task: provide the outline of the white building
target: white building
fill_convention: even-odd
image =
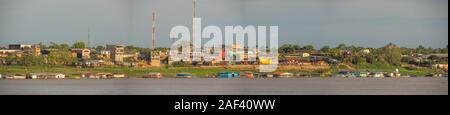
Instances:
[[[370,49],[365,49],[361,51],[365,54],[370,54],[371,53]]]
[[[305,58],[308,57],[312,56],[308,53],[302,53],[301,56]]]
[[[10,44],[8,48],[12,50],[22,50],[27,48],[31,49],[32,47],[32,45],[26,44]]]
[[[65,75],[64,74],[60,74],[59,72],[59,74],[49,73],[32,73],[26,76],[28,77],[26,78],[31,79],[64,79],[65,77]]]
[[[0,57],[5,57],[9,55],[15,53],[20,51],[18,50],[14,50],[4,49],[0,49]]]

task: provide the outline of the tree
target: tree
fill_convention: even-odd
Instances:
[[[168,48],[162,47],[158,47],[153,50],[158,51],[160,51],[165,52],[171,50]]]
[[[341,50],[336,48],[332,48],[334,49],[330,49],[329,54],[330,52],[331,57],[338,59],[341,59],[339,60],[343,59],[343,54]]]
[[[52,49],[61,50],[68,50],[69,49],[69,45],[67,44],[58,44],[53,42],[49,43],[51,44],[48,48]]]
[[[441,53],[448,53],[448,45],[446,45],[446,47],[442,49],[441,48]]]
[[[405,47],[401,47],[402,54],[405,55],[412,55],[414,53],[414,49],[412,49]]]
[[[304,50],[312,51],[315,50],[314,46],[310,45],[307,45],[303,47],[303,51]]]
[[[291,47],[295,50],[301,50],[301,49],[300,45],[292,45]]]
[[[86,46],[84,42],[77,42],[73,44],[72,48],[86,48]]]
[[[336,47],[336,48],[342,50],[346,50],[347,48],[348,47],[344,44],[341,44]]]
[[[352,61],[353,64],[358,65],[366,65],[367,61],[367,58],[359,56],[353,56],[351,61]]]
[[[402,59],[401,54],[402,56],[401,48],[397,47],[395,44],[391,43],[390,43],[384,47],[381,48],[381,54],[378,54],[382,56],[384,60],[385,60],[392,65],[396,66],[400,66],[401,64]]]
[[[38,44],[37,45],[42,49],[47,49],[48,47],[41,42]]]
[[[60,44],[60,50],[67,50],[65,51],[69,50],[69,45],[67,44]]]
[[[331,49],[331,47],[329,46],[325,46],[319,50],[324,53],[329,53]]]
[[[45,62],[44,61],[42,57],[38,57],[33,55],[26,55],[20,58],[20,60],[22,65],[25,66],[40,65],[41,65]]]
[[[352,52],[355,52],[359,49],[355,46],[353,45],[350,46],[345,49]]]
[[[367,63],[374,64],[378,62],[378,60],[377,56],[373,55],[370,55],[366,57],[366,59]]]
[[[97,51],[102,51],[107,49],[103,46],[98,46],[94,49]]]
[[[279,52],[284,53],[291,53],[296,50],[295,49],[291,44],[284,44],[286,45],[282,45],[279,49]]]
[[[27,55],[22,57],[21,58],[21,64],[24,66],[29,66],[33,65],[33,57],[29,56],[31,55]]]
[[[56,50],[58,51],[53,51],[47,58],[48,64],[56,65],[61,64],[65,64],[67,65],[75,63],[77,61],[76,58],[71,55],[70,52],[69,52],[65,50]]]
[[[49,47],[49,48],[54,49],[60,49],[61,48],[59,44],[53,42],[49,43],[51,44]]]
[[[125,51],[132,53],[140,52],[141,48],[136,47],[132,46],[126,46],[125,49]]]
[[[426,54],[426,48],[423,46],[421,45],[416,48],[416,53],[425,54]]]
[[[16,64],[20,61],[18,57],[10,55],[9,55],[4,58],[6,66],[7,65],[12,65]]]

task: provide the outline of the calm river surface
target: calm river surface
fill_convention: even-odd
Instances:
[[[0,80],[0,95],[367,95],[448,95],[448,78],[303,78],[281,79],[208,79],[204,78],[194,79],[136,79],[116,79],[94,80]]]

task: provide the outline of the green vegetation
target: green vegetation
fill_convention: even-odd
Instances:
[[[80,49],[85,48],[86,48],[86,46],[84,42],[77,42],[73,44],[72,48],[82,48]]]
[[[399,68],[400,73],[421,76],[433,73],[447,73],[446,71],[439,69],[430,69],[431,64],[448,64],[448,59],[443,59],[435,55],[432,55],[426,59],[423,59],[412,57],[419,54],[425,55],[432,54],[448,54],[448,45],[444,48],[426,48],[422,46],[415,48],[398,47],[398,46],[392,43],[390,43],[385,46],[380,48],[369,48],[352,46],[348,46],[344,44],[341,44],[336,47],[325,46],[319,50],[321,53],[326,54],[326,56],[340,61],[341,63],[336,65],[332,65],[330,69],[325,72],[331,74],[344,70],[374,71],[392,72]],[[309,45],[302,47],[297,45],[285,44],[279,50],[282,56],[292,54],[296,50],[312,51],[315,49]],[[402,66],[404,65],[412,66],[413,67]],[[416,61],[419,59],[421,61]]]
[[[110,66],[108,67],[86,68],[77,68],[69,66],[62,66],[58,65],[54,66],[50,65],[44,65],[42,66],[1,66],[0,73],[40,73],[44,72],[53,73],[62,73],[66,74],[68,79],[76,79],[80,76],[76,76],[73,74],[88,73],[100,73],[104,72],[113,73],[122,73],[128,76],[139,77],[148,73],[157,72],[161,73],[165,76],[169,77],[174,76],[178,73],[190,73],[196,76],[202,76],[215,75],[220,72],[229,71],[238,72],[255,71],[254,69],[248,68],[237,68],[215,67],[171,67],[149,68],[141,68],[119,67],[114,67]],[[358,67],[357,70],[362,71],[375,71],[392,72],[399,68],[400,73],[407,74],[417,76],[423,76],[427,75],[431,73],[446,73],[445,71],[432,69],[422,67],[414,68],[406,68],[390,66],[381,67],[377,66],[367,66],[365,67]],[[345,65],[336,65],[326,70],[318,70],[315,72],[306,71],[302,70],[278,70],[281,72],[304,73],[309,73],[311,74],[316,73],[333,74],[337,73],[342,70],[349,70],[353,69]]]
[[[74,74],[69,74],[65,77],[68,79],[80,79],[81,77],[82,76],[72,75]]]
[[[161,73],[165,76],[174,76],[178,73],[190,73],[196,76],[200,76],[215,75],[220,72],[229,71],[251,71],[251,69],[234,68],[214,67],[203,68],[197,67],[173,67],[167,68],[169,67],[153,68],[141,68],[119,67],[109,67],[87,68],[76,68],[68,66],[50,66],[46,65],[44,66],[1,66],[0,73],[40,73],[44,72],[55,73],[63,73],[69,75],[68,78],[76,79],[77,76],[72,76],[73,74],[106,72],[111,73],[120,73],[125,74],[128,76],[139,77],[144,75],[148,73],[157,72]]]
[[[279,48],[279,52],[282,53],[292,53],[297,50],[302,50],[311,51],[316,50],[314,46],[312,45],[307,45],[303,47],[301,47],[298,45],[284,44],[286,45],[284,45]]]
[[[313,70],[294,69],[278,70],[283,72],[302,73],[318,73],[333,74],[343,70],[375,71],[392,72],[399,68],[400,73],[421,76],[433,73],[447,73],[446,71],[437,69],[431,69],[431,64],[448,64],[448,59],[443,59],[437,55],[432,55],[425,59],[418,60],[414,55],[421,54],[444,54],[448,53],[448,46],[445,48],[426,48],[422,46],[415,48],[398,47],[396,44],[390,43],[383,47],[379,48],[370,48],[351,46],[341,44],[336,47],[325,46],[317,51],[314,46],[310,45],[303,46],[297,45],[285,44],[279,48],[280,57],[291,55],[300,50],[308,52],[319,53],[327,58],[338,60],[338,62],[329,62],[330,68],[324,68]],[[182,62],[176,62],[169,67],[153,68],[132,68],[126,67],[104,66],[93,68],[76,68],[75,65],[84,59],[78,59],[71,54],[70,48],[86,48],[85,42],[77,42],[71,46],[64,44],[51,43],[47,46],[41,43],[37,44],[43,49],[49,50],[52,52],[45,56],[27,55],[17,56],[13,55],[9,55],[0,59],[0,73],[39,73],[44,72],[63,73],[68,74],[104,72],[113,73],[122,73],[131,76],[140,76],[152,72],[158,72],[162,73],[166,76],[173,76],[177,73],[190,73],[197,76],[201,76],[214,75],[219,72],[228,71],[257,71],[249,68],[244,69],[240,68],[236,69],[220,67],[211,67],[203,68],[196,66],[201,64],[190,64]],[[128,53],[138,53],[148,55],[152,52],[152,49],[132,46],[126,46],[124,50]],[[104,46],[96,46],[91,55],[95,55],[106,49]],[[126,62],[137,62],[146,60],[128,57],[123,60]],[[170,50],[167,48],[157,48],[156,51],[165,51]],[[311,61],[311,59],[304,58],[305,61]],[[67,77],[77,79],[74,76]]]

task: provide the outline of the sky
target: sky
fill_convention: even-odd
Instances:
[[[286,44],[313,45],[317,47],[321,47],[326,45],[335,46],[342,44],[370,47],[381,47],[391,42],[406,47],[416,47],[420,45],[437,48],[444,47],[448,44],[448,0],[198,0],[198,16],[202,18],[204,27],[208,25],[217,25],[224,30],[224,26],[242,25],[269,26],[279,26],[279,44]],[[192,0],[186,0],[0,0],[0,46],[17,43],[34,44],[41,42],[47,44],[51,42],[72,44],[78,41],[88,42],[88,27],[91,31],[91,46],[110,44],[118,44],[133,45],[143,47],[151,47],[151,12],[157,12],[157,47],[168,47],[171,43],[169,33],[172,27],[179,25],[190,26],[192,22]]]

